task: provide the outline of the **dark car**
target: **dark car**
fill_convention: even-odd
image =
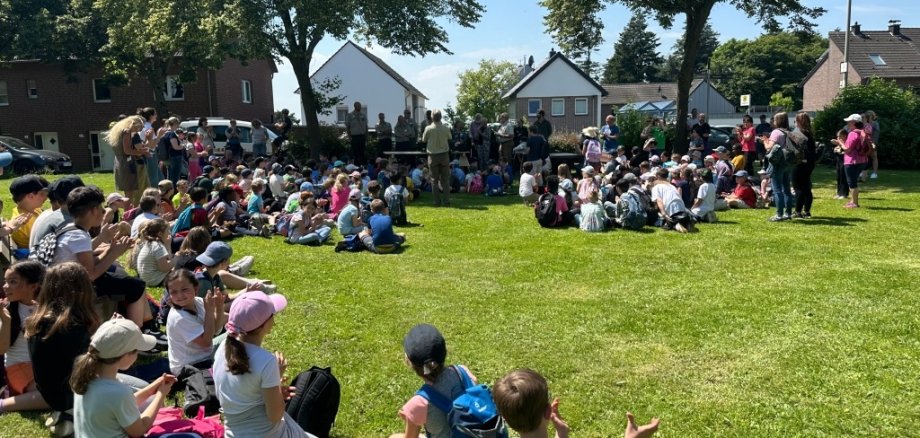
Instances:
[[[720,146],[724,146],[727,150],[731,151],[733,144],[738,143],[733,130],[735,128],[717,127],[711,127],[709,143],[712,150]]]
[[[11,165],[13,172],[20,175],[24,174],[33,173],[51,172],[56,173],[72,173],[72,160],[68,155],[59,152],[39,149],[37,149],[17,138],[6,136],[0,136],[0,148],[11,153],[13,157],[13,161]]]

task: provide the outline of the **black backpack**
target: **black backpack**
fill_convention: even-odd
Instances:
[[[196,418],[200,407],[204,407],[206,415],[210,416],[218,413],[220,408],[220,404],[216,394],[216,390],[212,373],[210,369],[199,370],[185,365],[179,377],[185,377],[182,381],[185,385],[185,402],[183,410],[187,418]]]
[[[328,438],[339,408],[341,390],[339,382],[332,374],[330,368],[321,368],[314,366],[309,370],[298,374],[291,385],[296,388],[293,396],[287,404],[286,413],[295,420],[303,430],[320,438]]]
[[[556,198],[554,194],[549,193],[545,193],[540,196],[535,207],[535,216],[539,224],[543,227],[554,227],[558,222],[558,214],[556,210]]]
[[[400,189],[395,191],[385,199],[389,211],[389,215],[392,219],[395,225],[405,225],[407,222],[405,207],[404,203],[405,199],[402,194],[403,187],[400,185],[394,185]]]

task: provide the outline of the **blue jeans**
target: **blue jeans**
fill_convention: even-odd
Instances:
[[[176,155],[169,158],[167,173],[168,171],[168,178],[175,185],[180,178],[184,165],[184,157]]]
[[[266,150],[266,144],[264,143],[254,143],[252,146],[254,156],[258,157],[259,156],[265,156],[267,155]]]
[[[771,186],[773,190],[774,201],[776,206],[776,213],[778,216],[787,215],[791,215],[795,200],[791,192],[791,173],[792,169],[790,167],[778,168],[774,167],[771,179]]]
[[[329,239],[331,232],[330,226],[321,226],[313,232],[307,234],[290,240],[290,243],[312,245],[320,245]]]
[[[164,179],[164,177],[159,166],[159,161],[155,159],[149,159],[147,164],[148,178],[149,183],[151,187],[157,187],[160,181]]]

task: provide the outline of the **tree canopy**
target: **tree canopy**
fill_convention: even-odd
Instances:
[[[457,88],[457,100],[456,113],[469,116],[479,113],[493,121],[497,119],[497,116],[508,109],[508,100],[502,99],[502,95],[518,81],[517,69],[510,61],[481,60],[477,69],[465,70],[459,74],[459,82]]]
[[[618,40],[614,46],[614,53],[605,65],[603,79],[604,83],[628,83],[657,80],[658,65],[664,61],[657,51],[659,41],[655,33],[647,30],[647,23],[643,14],[635,13],[620,35]]]

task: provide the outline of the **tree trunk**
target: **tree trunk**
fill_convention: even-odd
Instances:
[[[154,93],[154,106],[157,111],[159,121],[165,119],[168,115],[168,108],[165,95],[166,91],[166,67],[162,67],[153,61],[147,61],[150,63],[143,73]]]
[[[709,0],[700,5],[699,9],[687,13],[686,31],[683,48],[684,54],[677,80],[678,84],[677,120],[675,142],[673,150],[685,155],[689,148],[687,124],[689,93],[695,71],[696,58],[700,44],[702,31],[714,4],[714,0]]]

